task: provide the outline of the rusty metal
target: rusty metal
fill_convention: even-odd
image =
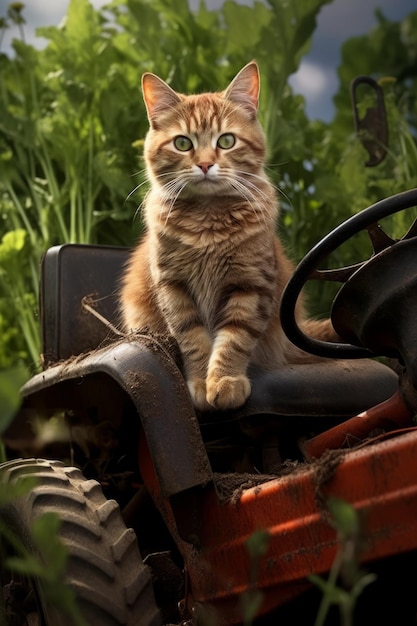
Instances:
[[[305,458],[311,460],[319,457],[327,450],[332,450],[352,446],[356,446],[362,441],[369,437],[370,433],[376,430],[385,432],[412,426],[414,413],[406,404],[399,390],[387,400],[357,415],[303,443],[302,447]]]
[[[329,571],[337,551],[338,540],[335,529],[328,524],[325,513],[316,496],[320,489],[320,501],[325,502],[330,495],[351,503],[363,521],[363,541],[362,562],[368,562],[391,554],[417,549],[417,486],[415,481],[417,432],[414,432],[366,449],[354,451],[340,457],[335,469],[320,486],[317,482],[320,464],[296,473],[244,491],[235,504],[220,507],[213,491],[207,496],[202,513],[204,524],[201,534],[201,549],[198,559],[191,560],[190,576],[194,595],[193,601],[218,605],[222,624],[235,624],[239,622],[239,595],[249,588],[250,559],[244,542],[260,527],[270,534],[269,548],[262,562],[257,588],[265,594],[261,612],[268,612],[305,590],[308,574]]]
[[[311,573],[323,574],[332,567],[340,542],[336,529],[330,522],[325,500],[331,496],[339,498],[353,506],[362,521],[360,559],[363,564],[417,548],[417,486],[415,481],[417,432],[413,431],[387,441],[362,449],[339,452],[277,479],[266,478],[254,487],[238,489],[228,502],[221,501],[214,485],[209,485],[200,501],[196,526],[198,541],[192,544],[182,539],[177,530],[176,514],[170,503],[162,495],[149,453],[142,447],[140,455],[142,472],[149,490],[162,513],[187,566],[189,588],[185,601],[189,616],[211,608],[219,626],[229,626],[242,623],[241,597],[252,589],[251,560],[246,541],[261,528],[269,535],[268,549],[260,564],[256,586],[264,597],[258,614],[267,614],[302,594],[309,586],[308,577]]]

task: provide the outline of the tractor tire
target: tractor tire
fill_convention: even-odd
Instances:
[[[59,538],[67,550],[67,558],[64,582],[74,592],[78,608],[88,626],[158,626],[161,622],[160,613],[154,598],[150,570],[142,561],[134,531],[125,527],[117,501],[106,499],[98,482],[86,479],[78,468],[65,466],[59,461],[35,459],[26,459],[6,462],[0,465],[0,486],[4,488],[30,476],[36,479],[30,492],[0,507],[0,524],[14,534],[30,554],[42,559],[42,552],[32,544],[31,528],[34,521],[47,512],[55,512],[60,518]],[[33,623],[45,626],[72,626],[73,621],[56,607],[44,600],[41,581],[31,577],[30,592],[36,595],[37,616],[21,623]],[[18,578],[5,568],[0,555],[0,576],[5,598],[5,587],[9,592]],[[0,531],[0,547],[4,553],[4,537]],[[23,587],[29,583],[23,576]]]

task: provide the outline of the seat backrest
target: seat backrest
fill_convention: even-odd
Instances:
[[[45,367],[64,359],[87,352],[98,347],[114,336],[110,328],[96,317],[83,306],[83,298],[102,316],[117,327],[119,323],[118,293],[121,276],[129,255],[129,249],[119,247],[77,244],[65,244],[50,248],[43,257],[41,266],[40,307],[42,328],[43,362]]]

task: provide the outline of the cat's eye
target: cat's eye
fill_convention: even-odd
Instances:
[[[222,148],[223,149],[229,149],[233,147],[235,143],[236,140],[234,135],[230,133],[225,133],[219,137],[217,143],[218,147]]]
[[[174,147],[180,151],[187,151],[191,150],[193,146],[192,142],[188,137],[184,136],[177,136],[174,140]]]

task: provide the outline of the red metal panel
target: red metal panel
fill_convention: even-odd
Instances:
[[[312,573],[322,573],[329,570],[335,557],[337,546],[336,532],[328,522],[316,497],[317,481],[325,463],[319,462],[307,469],[244,491],[236,503],[220,504],[214,489],[204,500],[202,515],[201,550],[187,559],[191,585],[192,601],[211,604],[218,609],[220,624],[233,624],[242,619],[239,604],[239,596],[250,588],[251,566],[245,542],[258,528],[270,532],[269,549],[260,566],[258,586],[264,593],[263,611],[267,611],[287,601],[301,592],[307,585],[306,577]],[[417,431],[345,454],[333,476],[320,487],[323,497],[336,496],[354,505],[361,515],[364,546],[362,560],[367,561],[417,548]]]

